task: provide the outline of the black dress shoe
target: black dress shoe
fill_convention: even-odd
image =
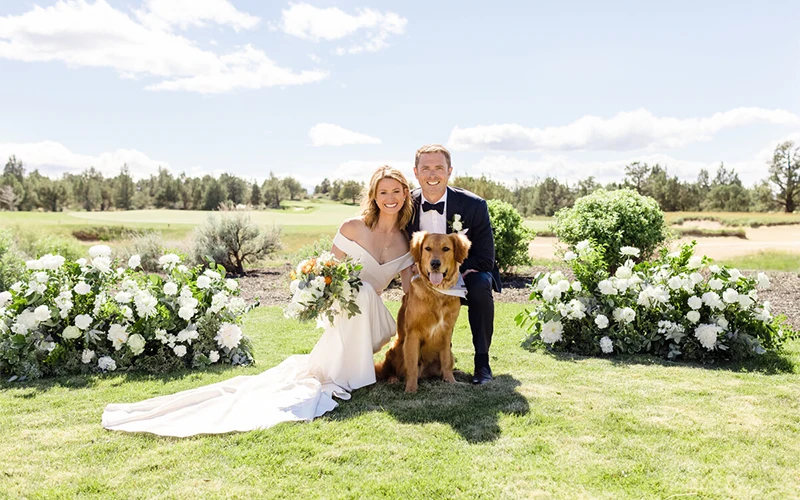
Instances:
[[[491,382],[493,378],[491,370],[488,366],[484,366],[480,367],[476,367],[472,380],[472,384],[481,385]]]

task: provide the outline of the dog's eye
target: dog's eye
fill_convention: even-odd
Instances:
[[[433,249],[429,246],[428,246],[423,249],[426,251],[431,252],[432,250]]]
[[[441,248],[443,249],[441,250],[445,252],[450,251],[450,248],[445,246],[446,247]]]

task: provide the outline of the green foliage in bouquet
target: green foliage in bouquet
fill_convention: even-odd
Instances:
[[[544,345],[553,350],[588,355],[612,355],[618,353],[647,353],[668,359],[698,360],[703,362],[737,360],[779,350],[785,341],[797,335],[782,317],[772,317],[769,301],[759,302],[759,290],[770,287],[769,278],[763,273],[748,278],[734,268],[709,265],[709,258],[694,255],[694,243],[684,245],[680,251],[669,254],[664,249],[656,259],[635,264],[631,258],[638,249],[624,246],[618,258],[626,260],[613,272],[602,257],[604,249],[584,240],[564,256],[578,279],[571,281],[561,272],[539,273],[534,279],[530,299],[538,304],[515,317],[517,324],[529,330],[528,345]]]
[[[131,256],[125,266],[111,256],[110,247],[99,245],[89,249],[90,258],[70,261],[61,256],[49,254],[26,263],[26,270],[9,291],[0,293],[0,372],[12,375],[12,379],[36,378],[41,376],[137,369],[154,372],[162,372],[217,363],[248,364],[252,362],[250,345],[238,325],[241,319],[255,304],[247,305],[239,296],[238,282],[225,278],[225,270],[220,266],[216,270],[185,267],[177,254],[167,254],[158,259],[164,275],[148,274],[138,271],[141,258],[137,255]]]
[[[501,271],[508,272],[512,267],[522,265],[529,265],[531,261],[528,253],[528,244],[535,236],[535,232],[524,226],[524,221],[515,208],[509,203],[498,200],[488,200],[487,205],[495,241],[495,258]]]
[[[555,214],[556,220],[553,227],[555,234],[562,242],[573,246],[582,241],[587,240],[605,248],[609,267],[614,270],[627,259],[620,252],[621,248],[627,245],[638,248],[641,252],[641,259],[648,259],[665,240],[668,234],[663,215],[655,199],[638,194],[635,190],[624,189],[613,191],[600,190],[578,199],[573,207],[561,209]]]

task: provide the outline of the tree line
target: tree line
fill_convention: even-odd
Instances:
[[[132,209],[158,208],[192,210],[209,210],[239,206],[278,208],[282,201],[308,198],[309,194],[295,177],[278,178],[272,172],[262,184],[225,173],[216,178],[212,176],[190,177],[183,173],[175,177],[166,169],[159,167],[157,174],[134,181],[127,165],[123,165],[118,176],[106,178],[92,166],[79,174],[65,174],[59,179],[52,179],[34,170],[27,174],[23,161],[11,155],[5,166],[0,182],[0,210],[44,211]],[[631,188],[656,200],[664,211],[712,211],[759,212],[780,210],[793,213],[800,202],[800,148],[789,141],[776,146],[767,177],[749,188],[743,185],[736,172],[721,163],[714,175],[703,168],[695,181],[683,181],[669,173],[666,165],[634,162],[624,167],[624,180],[601,185],[592,176],[571,185],[551,176],[535,181],[515,183],[512,187],[486,177],[456,176],[450,184],[467,189],[486,199],[496,199],[509,202],[524,216],[539,215],[551,216],[561,208],[572,206],[576,199],[602,188],[609,190]],[[349,180],[330,180],[326,178],[314,188],[313,195],[347,203],[357,204],[365,183]]]

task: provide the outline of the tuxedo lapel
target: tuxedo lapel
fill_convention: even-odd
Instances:
[[[445,212],[446,226],[446,233],[448,234],[452,233],[452,222],[454,214],[459,213],[460,207],[458,201],[457,193],[449,187],[447,187],[447,199]]]

